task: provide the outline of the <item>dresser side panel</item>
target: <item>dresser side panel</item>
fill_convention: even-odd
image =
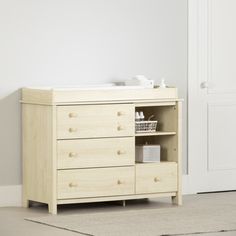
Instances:
[[[54,149],[53,151],[54,146],[53,135],[54,137],[53,118],[54,108],[51,106],[47,106],[27,104],[22,104],[23,140],[23,199],[31,200],[46,203],[51,203],[53,198],[53,184],[55,181],[53,174],[54,164]]]

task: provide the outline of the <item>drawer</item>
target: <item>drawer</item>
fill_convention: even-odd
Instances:
[[[90,169],[68,170],[58,170],[58,199],[80,198],[106,196],[119,195],[134,194],[134,178],[135,180],[134,171],[134,167],[118,167],[114,168],[104,168]]]
[[[135,156],[134,152],[135,148],[135,142],[134,137],[126,137],[124,138],[113,138],[91,139],[65,140],[59,140],[57,143],[57,165],[58,169],[75,168],[101,167],[112,166],[120,166],[135,165]]]
[[[116,104],[112,105],[91,105],[69,106],[57,106],[57,139],[83,138],[108,137],[130,136],[134,136],[134,106],[131,104]]]
[[[172,192],[177,191],[177,164],[173,162],[174,163],[153,163],[137,164],[136,167],[136,193],[138,194],[147,193],[168,192]]]

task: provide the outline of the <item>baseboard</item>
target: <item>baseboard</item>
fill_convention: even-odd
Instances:
[[[193,183],[192,178],[190,175],[186,175],[186,174],[182,176],[182,191],[183,195],[196,194],[197,192]]]
[[[22,186],[20,185],[12,185],[8,186],[0,186],[0,207],[16,206],[18,207],[22,206]]]

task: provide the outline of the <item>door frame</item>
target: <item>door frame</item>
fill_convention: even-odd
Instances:
[[[201,73],[199,65],[200,39],[199,35],[200,31],[203,32],[207,30],[205,29],[200,30],[199,18],[206,20],[206,12],[200,11],[201,5],[201,0],[188,0],[188,72],[187,99],[187,117],[187,138],[188,142],[187,161],[187,175],[183,175],[183,192],[187,194],[195,194],[199,191],[198,176],[199,165],[198,162],[199,149],[201,146],[200,138],[202,134],[201,133],[199,118],[199,114],[201,113],[199,105],[197,103],[199,98],[198,94],[200,82],[200,77]],[[208,2],[208,0],[203,1]],[[202,150],[199,151],[202,152]]]

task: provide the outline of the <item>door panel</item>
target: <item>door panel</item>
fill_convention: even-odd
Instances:
[[[235,146],[236,134],[236,104],[222,103],[216,103],[214,104],[208,104],[208,167],[209,171],[219,170],[236,169],[236,150]]]
[[[208,13],[209,17],[209,61],[209,81],[213,88],[209,87],[209,92],[220,93],[236,92],[236,68],[235,64],[236,46],[236,30],[235,23],[236,19],[235,15],[236,7],[236,0],[209,0],[209,9]]]

